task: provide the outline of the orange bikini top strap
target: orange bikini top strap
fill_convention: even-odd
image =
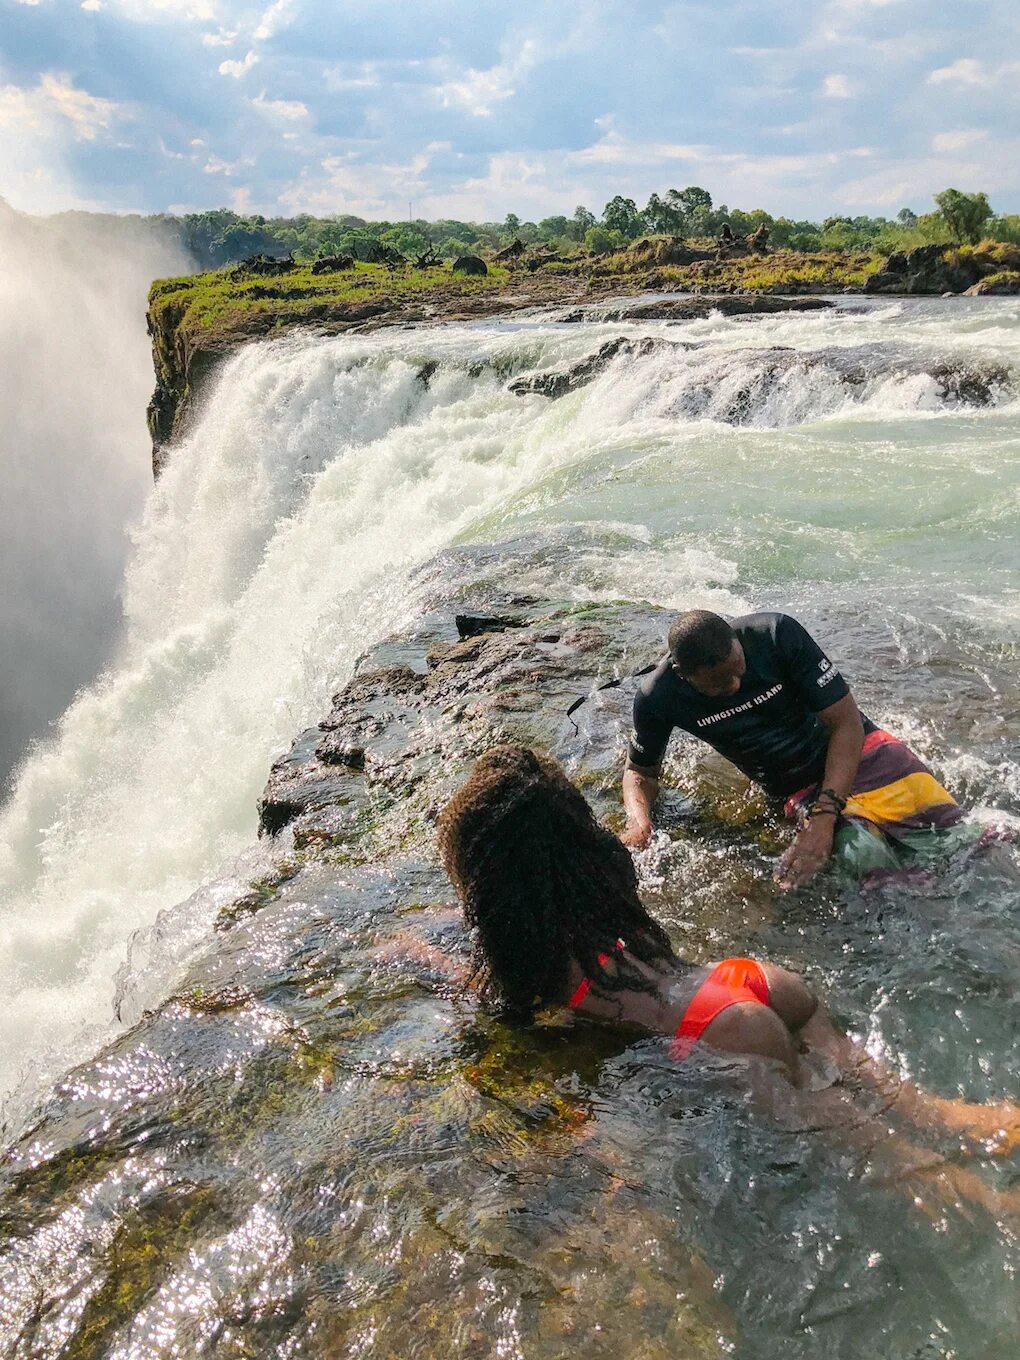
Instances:
[[[568,1008],[577,1008],[587,996],[592,984],[590,979],[585,976],[567,1003]],[[598,965],[603,966],[610,960],[611,954],[600,952],[597,957]],[[614,952],[621,952],[625,947],[625,942],[621,939],[617,939],[614,948]]]

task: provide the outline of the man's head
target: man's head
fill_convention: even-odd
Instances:
[[[728,697],[737,693],[746,667],[744,652],[730,624],[719,615],[703,610],[691,610],[678,616],[669,630],[668,644],[672,667],[675,673],[707,697],[718,698]]]

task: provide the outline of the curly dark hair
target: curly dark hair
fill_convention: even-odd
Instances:
[[[478,759],[468,779],[439,816],[439,844],[444,864],[476,936],[472,979],[479,982],[483,998],[512,1018],[526,1020],[544,1006],[566,1002],[573,959],[601,993],[627,989],[654,990],[651,983],[621,956],[614,974],[602,969],[597,955],[614,952],[617,938],[624,938],[629,954],[649,965],[675,961],[669,938],[641,904],[631,855],[616,837],[599,825],[586,801],[553,760],[524,747],[507,745],[494,748]]]

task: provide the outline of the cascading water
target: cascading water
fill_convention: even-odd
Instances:
[[[535,528],[571,541],[562,557],[537,554],[528,579],[554,592],[635,596],[676,604],[696,597],[733,610],[761,600],[822,612],[883,597],[897,616],[926,599],[931,622],[968,614],[967,599],[983,598],[967,625],[979,630],[1009,605],[1007,553],[988,538],[1009,507],[1014,421],[1010,391],[992,409],[961,412],[952,401],[932,417],[933,380],[887,371],[907,348],[923,361],[1003,365],[1016,355],[1013,303],[983,313],[894,306],[829,314],[621,329],[694,342],[696,350],[613,363],[592,385],[557,402],[507,392],[510,374],[569,363],[597,350],[605,331],[585,326],[459,328],[334,340],[304,339],[250,346],[227,363],[200,423],[173,456],[151,497],[125,585],[126,632],[115,665],[66,714],[56,739],[29,763],[1,823],[2,974],[11,1002],[2,1021],[3,1089],[88,1050],[109,1018],[111,980],[130,932],[185,896],[251,845],[255,802],[272,756],[318,713],[366,645],[410,620],[417,606],[408,574],[442,547],[463,540],[498,541]],[[753,391],[778,346],[790,347],[798,361],[752,411],[741,404],[743,432],[719,425],[737,390]],[[814,353],[837,345],[867,352],[872,376],[847,387]],[[860,667],[852,620],[831,645]]]
[[[214,913],[263,869],[272,848],[255,846],[255,805],[272,759],[321,714],[366,647],[408,626],[442,591],[442,573],[460,570],[443,550],[487,543],[484,574],[491,588],[577,600],[644,599],[671,606],[786,607],[810,624],[840,661],[872,716],[897,726],[984,815],[1006,821],[1020,811],[1013,646],[1017,616],[1016,537],[1020,310],[1014,302],[850,304],[840,312],[668,325],[558,325],[540,321],[252,344],[226,363],[190,436],[173,451],[138,530],[125,588],[126,628],[114,665],[71,706],[52,742],[33,754],[0,821],[0,973],[8,1003],[0,1020],[0,1084],[12,1133],[53,1076],[98,1048],[115,1026],[111,1001],[130,935],[189,897],[156,961],[135,967],[136,1008],[162,1000],[208,932]],[[692,345],[616,358],[587,385],[555,400],[509,390],[515,376],[579,363],[617,333]],[[671,923],[681,936],[697,924],[700,898],[727,881],[728,865],[695,843],[680,854],[691,858],[691,918]],[[972,1067],[988,1096],[1003,1091],[1002,1069]],[[831,982],[840,975],[821,946],[815,964]],[[979,383],[946,383],[948,371],[978,375]],[[820,920],[810,919],[800,932],[814,941]]]

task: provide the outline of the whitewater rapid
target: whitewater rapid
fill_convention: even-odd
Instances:
[[[136,532],[124,587],[125,629],[113,664],[68,710],[51,742],[33,753],[0,820],[0,973],[7,1002],[0,1018],[0,1087],[11,1127],[52,1078],[97,1047],[116,1025],[112,997],[133,935],[182,902],[134,985],[151,1005],[164,995],[218,908],[261,872],[273,847],[257,844],[255,806],[273,758],[320,715],[363,651],[442,597],[442,566],[420,570],[447,547],[470,543],[510,544],[492,584],[577,599],[627,597],[731,611],[786,605],[863,655],[899,630],[905,653],[952,636],[978,658],[1016,636],[1020,306],[983,300],[978,304],[854,303],[847,311],[671,325],[557,325],[541,320],[326,339],[309,337],[250,345],[226,362],[190,435],[173,451]],[[947,738],[945,722],[906,706],[894,710],[932,757],[957,762],[976,801],[1019,790],[1015,748],[992,730],[976,732],[976,754]],[[683,339],[697,349],[614,362],[590,385],[556,401],[509,391],[512,376],[579,361],[616,333]],[[944,399],[924,362],[991,364],[1008,370],[990,405],[974,409]],[[852,346],[869,356],[868,380],[847,387],[830,364],[807,362],[764,384],[761,356],[782,346],[802,355]],[[738,395],[746,415],[737,426],[726,419]],[[921,371],[903,372],[904,353],[921,362]]]

